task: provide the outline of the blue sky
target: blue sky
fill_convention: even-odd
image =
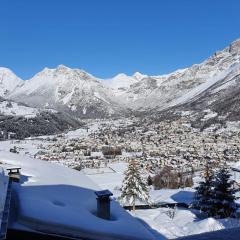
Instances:
[[[200,62],[218,50],[223,48],[236,39],[240,37],[240,1],[236,0],[0,0],[0,66],[9,67],[19,76],[26,80],[45,67],[55,67],[60,64],[83,69],[99,77],[107,78],[121,72],[132,74],[137,71],[147,74],[162,74]]]

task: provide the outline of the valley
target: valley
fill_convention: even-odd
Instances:
[[[19,79],[10,69],[0,68],[0,154],[9,158],[10,162],[24,164],[24,158],[28,159],[27,168],[34,172],[33,176],[24,175],[28,185],[35,185],[38,181],[34,160],[42,170],[41,179],[44,183],[45,164],[59,170],[58,182],[64,185],[68,180],[67,176],[62,177],[61,172],[69,171],[75,176],[82,176],[100,189],[109,189],[113,194],[113,199],[118,201],[127,209],[131,208],[130,204],[121,202],[121,194],[125,173],[132,161],[137,161],[141,170],[141,177],[147,182],[149,190],[149,202],[136,201],[136,212],[129,212],[149,230],[158,239],[173,238],[227,228],[239,227],[238,219],[223,220],[207,217],[200,211],[191,207],[195,198],[196,187],[202,182],[208,163],[216,173],[223,165],[229,168],[235,192],[236,204],[240,204],[239,197],[240,175],[240,106],[239,102],[240,88],[240,40],[236,40],[223,50],[217,52],[201,63],[166,75],[150,76],[136,72],[131,76],[121,73],[110,79],[100,79],[81,69],[74,69],[61,65],[55,68],[45,68],[28,80]],[[3,167],[6,161],[1,158]],[[21,184],[24,190],[25,179]],[[61,202],[61,207],[66,206]],[[34,218],[39,219],[37,214]]]
[[[216,168],[225,162],[232,167],[239,168],[240,150],[239,125],[228,123],[227,128],[216,131],[212,128],[202,131],[192,128],[188,122],[180,120],[172,121],[164,121],[159,123],[147,122],[137,118],[126,118],[116,120],[85,120],[83,127],[78,129],[56,135],[32,137],[21,140],[13,140],[2,141],[0,145],[0,152],[11,152],[23,157],[29,157],[45,161],[55,165],[59,165],[78,170],[102,189],[108,189],[114,194],[114,198],[118,200],[120,196],[122,183],[129,161],[136,159],[141,163],[143,178],[151,177],[153,182],[149,192],[151,204],[156,204],[161,207],[154,209],[136,210],[134,216],[143,220],[165,237],[172,238],[204,232],[240,226],[236,219],[230,222],[203,218],[199,212],[190,209],[178,207],[173,211],[161,204],[181,204],[190,205],[193,200],[195,188],[201,180],[207,160],[209,157]],[[159,188],[157,177],[164,168],[169,174],[176,174],[178,186],[170,186],[171,178],[167,188]],[[240,182],[240,173],[232,172],[233,179],[238,185]],[[172,211],[177,215],[173,218],[169,217]],[[193,183],[188,182],[186,176],[191,178]],[[137,202],[139,206],[145,203]]]

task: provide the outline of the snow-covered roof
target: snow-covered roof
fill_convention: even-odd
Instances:
[[[54,164],[7,152],[0,151],[0,161],[4,163],[20,166],[22,175],[21,184],[15,184],[14,187],[18,195],[19,211],[18,222],[12,225],[13,228],[27,227],[31,229],[53,233],[69,235],[94,239],[143,239],[145,240],[154,238],[147,228],[123,209],[117,202],[111,201],[111,212],[112,220],[104,220],[96,216],[96,196],[94,192],[99,189],[87,176],[80,172]]]

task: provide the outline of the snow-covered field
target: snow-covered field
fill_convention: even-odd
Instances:
[[[43,148],[51,143],[47,142],[48,141],[43,141],[43,139],[39,138],[35,138],[33,139],[28,139],[20,141],[16,140],[9,140],[0,142],[0,151],[8,151],[15,146],[17,147],[19,154],[25,156],[27,155],[32,157],[40,150],[39,147],[40,146]]]

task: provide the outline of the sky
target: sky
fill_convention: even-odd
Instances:
[[[83,69],[100,78],[110,78],[119,73],[125,73],[131,75],[137,71],[150,75],[166,74],[180,68],[184,68],[203,61],[215,52],[224,48],[233,41],[240,37],[240,0],[234,0],[97,0],[0,0],[0,66],[9,68],[23,79],[28,79],[45,67],[54,68],[61,63],[69,67]]]

